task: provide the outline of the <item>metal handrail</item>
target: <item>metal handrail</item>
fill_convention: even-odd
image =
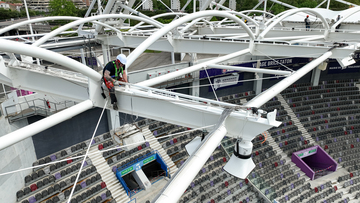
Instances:
[[[161,155],[157,150],[154,150],[152,151],[148,154],[144,155],[140,157],[117,168],[117,171],[120,171],[134,164],[135,163],[136,163],[149,157],[155,154],[158,154],[161,160],[165,163],[166,163],[162,156]],[[168,171],[166,176],[169,178],[170,178],[170,169],[168,165],[167,167]]]
[[[121,178],[119,178],[120,183],[123,185],[125,191],[130,198],[131,198],[131,191],[130,190],[126,185],[125,181]]]
[[[156,149],[155,152],[159,155],[160,159],[164,162],[162,163],[166,163],[162,156],[161,155]],[[170,177],[170,170],[169,166],[166,165],[168,170],[167,174],[166,175],[169,179]]]
[[[117,168],[117,171],[121,171],[121,170],[126,168],[134,164],[135,163],[136,163],[142,160],[147,158],[152,155],[156,153],[156,152],[153,151],[148,154],[146,154],[130,162],[126,163],[126,164],[121,166]]]
[[[128,203],[133,202],[135,199],[135,203],[136,203],[136,198],[131,199]]]
[[[25,68],[31,71],[33,71],[42,72],[47,71],[47,73],[52,73],[65,78],[83,81],[83,82],[87,82],[88,81],[88,77],[78,72],[60,69],[51,67],[43,66],[44,65],[31,64],[20,61],[18,61],[19,64],[15,67]],[[4,59],[5,63],[5,64],[9,64],[10,60],[11,59]]]
[[[11,105],[5,107],[5,112],[7,117],[12,116],[16,116],[21,115],[20,119],[21,118],[25,117],[23,111],[24,110],[28,109],[32,109],[34,110],[34,114],[43,113],[45,112],[45,116],[49,116],[52,112],[56,112],[72,106],[76,103],[72,101],[66,101],[55,103],[53,102],[40,99],[33,99],[35,100],[27,101]],[[18,106],[20,110],[20,114],[16,113],[9,113],[8,109],[11,108],[19,109],[17,108]]]
[[[289,45],[304,46],[319,47],[320,44],[321,46],[322,47],[326,47],[328,48],[333,47],[333,43],[324,43],[304,41],[305,42],[291,42],[283,40],[268,40],[264,39],[266,40],[255,40],[256,45],[257,44],[278,44]],[[244,43],[248,43],[249,40],[239,39],[224,38],[216,37],[209,37],[203,38],[203,36],[186,36],[183,38],[191,40],[197,40],[216,41],[229,42],[233,43],[235,42]],[[137,34],[127,33],[123,35],[130,36],[140,36]],[[319,31],[323,31],[325,29],[319,29]],[[300,30],[303,28],[294,28]],[[280,28],[273,28],[275,30]],[[267,43],[271,41],[273,43]],[[141,36],[145,36],[144,34]],[[283,28],[281,28],[281,29],[285,29]]]
[[[252,181],[253,180],[249,180],[249,182],[253,187],[254,188],[258,191],[261,196],[265,199],[267,203],[271,203],[272,202],[268,196],[267,196],[256,186],[255,185]]]
[[[224,107],[237,108],[241,108],[246,109],[246,107],[244,107],[237,105],[219,101],[203,98],[198,97],[189,95],[180,94],[175,92],[171,92],[167,90],[161,90],[154,88],[149,87],[141,86],[134,84],[120,82],[120,84],[129,85],[127,86],[132,86],[141,91],[150,92],[153,94],[155,94],[169,97],[174,99],[177,100],[183,99],[183,101],[194,102],[198,103],[203,105],[205,103],[209,105],[211,105],[210,104]]]

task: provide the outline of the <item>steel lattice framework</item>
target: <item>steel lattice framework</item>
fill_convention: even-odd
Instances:
[[[317,9],[301,8],[291,9],[263,21],[253,19],[245,14],[256,11],[266,14],[268,12],[253,10],[239,12],[231,11],[225,7],[209,0],[204,3],[201,11],[192,14],[178,13],[161,14],[150,18],[121,3],[109,0],[102,14],[84,18],[60,16],[39,18],[18,23],[1,29],[0,34],[27,24],[52,20],[74,20],[45,35],[30,45],[0,38],[0,50],[10,56],[10,60],[0,57],[0,82],[11,86],[59,96],[81,102],[75,106],[4,136],[0,138],[0,150],[7,147],[93,107],[104,107],[105,101],[101,96],[101,75],[85,65],[60,54],[42,48],[45,42],[71,28],[80,25],[78,33],[93,39],[105,46],[111,45],[132,47],[136,49],[128,57],[127,67],[131,66],[134,61],[148,48],[172,52],[197,53],[211,53],[226,54],[224,56],[158,77],[134,84],[127,84],[123,87],[116,87],[116,93],[120,104],[119,111],[190,127],[198,127],[217,124],[210,135],[206,138],[154,200],[154,202],[176,202],[221,140],[226,135],[249,143],[258,134],[281,123],[275,120],[276,112],[269,112],[266,119],[252,112],[249,108],[258,108],[283,90],[330,57],[341,60],[349,56],[359,48],[359,35],[357,31],[347,30],[336,32],[336,26],[348,18],[360,11],[360,7],[355,7],[342,12],[343,18],[330,27],[326,18]],[[281,72],[287,77],[280,82],[242,106],[151,88],[151,86],[197,71],[205,67],[215,67],[219,63],[245,54],[298,57],[308,55],[316,58],[299,70],[292,72]],[[301,13],[313,14],[320,19],[322,28],[313,32],[300,31],[296,34],[276,27],[289,17]],[[14,53],[42,59],[61,65],[81,74],[82,77],[71,75],[60,75],[50,72],[46,72],[42,66],[29,63],[25,61],[17,61]],[[174,21],[168,24],[161,24],[156,18],[169,15],[175,16]],[[125,18],[142,22],[130,28],[123,24]],[[97,28],[90,30],[82,30],[82,25],[88,22],[94,23]],[[349,39],[344,46],[334,46],[334,42],[339,42],[344,38]],[[214,16],[226,18],[219,22],[209,21]],[[211,4],[224,10],[205,10]],[[114,13],[119,7],[122,13],[118,14]],[[280,72],[267,70],[267,72],[276,74]],[[104,32],[104,28],[110,30],[110,34]],[[167,110],[174,114],[161,113]],[[239,18],[247,19],[247,24]],[[134,12],[137,16],[125,13]],[[200,45],[195,48],[189,44]],[[128,31],[121,31],[126,27]]]

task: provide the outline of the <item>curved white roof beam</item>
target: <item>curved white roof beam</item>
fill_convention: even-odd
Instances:
[[[214,5],[218,6],[223,9],[227,11],[228,12],[232,13],[247,19],[247,20],[252,22],[258,26],[258,23],[249,16],[246,15],[241,12],[234,11],[229,8],[226,7],[215,2],[211,2],[212,5]],[[225,19],[217,24],[219,25],[224,21],[225,21]]]
[[[275,15],[266,11],[260,10],[246,10],[238,12],[230,9],[230,8],[224,6],[219,3],[217,3],[213,1],[213,2],[210,3],[213,5],[218,6],[223,9],[227,11],[231,11],[239,13],[253,13],[255,12],[260,13],[264,13],[272,16],[276,16]],[[245,15],[248,17],[250,16]]]
[[[47,34],[34,43],[33,46],[39,46],[44,43],[49,39],[61,33],[61,32],[71,28],[80,24],[96,20],[110,18],[128,18],[134,20],[143,21],[154,26],[159,27],[159,25],[148,19],[147,19],[140,17],[127,14],[106,14],[102,15],[96,16],[80,19],[78,20],[67,24],[62,26]]]
[[[254,23],[255,27],[256,25],[256,30],[255,35],[257,35],[259,31],[259,26],[258,22],[253,19],[250,17],[240,12],[229,10],[224,11],[222,12],[226,12],[236,15],[234,16],[239,16],[245,18],[249,21],[253,23]],[[203,19],[196,19],[190,23],[179,32],[182,32],[183,33],[188,29],[194,24],[199,21]],[[219,25],[222,21],[217,24]],[[224,20],[227,19],[226,17]]]
[[[209,21],[204,18],[200,18],[196,19],[187,24],[184,28],[180,30],[181,33],[185,33],[191,26],[198,22],[202,20],[203,22],[204,20],[204,22],[209,24],[209,26],[213,26],[214,23],[213,23]]]
[[[167,16],[178,15],[188,15],[188,13],[183,13],[178,12],[174,13],[164,13],[156,15],[151,17],[151,19],[155,19],[161,17]],[[144,22],[141,22],[139,23],[134,26],[129,30],[126,32],[130,32],[136,29],[140,26],[144,24]]]
[[[152,21],[156,24],[158,24],[158,26],[163,26],[163,23],[160,22],[155,20],[154,19],[149,17],[150,16],[145,15],[138,11],[133,9],[130,7],[129,7],[122,3],[118,2],[117,1],[117,5],[122,8],[132,13],[133,14],[135,14],[137,16],[148,19]]]
[[[227,12],[221,11],[207,10],[209,11],[202,11],[187,15],[181,18],[176,20],[165,26],[153,34],[139,45],[128,57],[127,63],[127,67],[130,67],[133,62],[151,45],[157,40],[171,30],[186,22],[199,18],[205,17],[208,16],[219,16],[231,19],[233,20],[241,26],[242,26],[249,36],[252,41],[255,39],[255,36],[251,29],[240,19],[237,17]]]
[[[207,6],[208,8],[210,4],[211,4],[212,0],[207,0],[204,2],[203,0],[203,5],[202,6],[199,10],[201,11],[206,10]]]
[[[331,32],[335,32],[336,26],[337,26],[341,23],[346,19],[356,13],[360,11],[360,6],[356,7],[354,7],[341,12],[339,15],[342,16],[343,13],[343,17],[338,21],[331,27]]]
[[[275,16],[275,15],[269,12],[260,10],[243,10],[245,11],[236,12],[239,13],[264,13],[273,17]],[[217,24],[218,25],[220,25],[228,19],[226,18],[224,19]],[[231,10],[230,8],[229,10]]]
[[[292,10],[292,9],[288,10],[287,10],[280,13],[274,16],[265,23],[265,26],[267,26],[276,19],[288,12]]]
[[[183,34],[192,26],[196,23],[200,21],[201,20],[203,20],[203,18],[198,18],[194,20],[189,23],[183,28],[179,31],[179,32]]]
[[[16,53],[37,58],[45,59],[46,60],[63,66],[87,76],[91,79],[95,81],[100,81],[102,77],[99,73],[85,65],[79,62],[68,57],[52,51],[44,49],[45,48],[36,47],[18,42],[13,41],[9,40],[0,39],[0,50],[4,52]]]
[[[269,12],[261,10],[245,10],[243,11],[238,12],[241,13],[265,13],[266,14],[274,17],[275,15]]]
[[[266,27],[264,31],[259,34],[258,39],[264,39],[266,34],[277,24],[281,22],[282,20],[291,15],[301,12],[306,12],[314,14],[319,17],[319,18],[322,22],[325,28],[324,34],[324,38],[326,38],[330,29],[330,28],[325,18],[318,12],[312,9],[306,8],[301,8],[297,9],[293,9],[289,10],[271,23],[270,25]]]
[[[249,16],[242,13],[243,12],[231,11],[225,11],[227,12],[241,17],[245,18],[250,22],[254,23],[256,26],[257,27],[259,27],[259,23],[253,19]]]
[[[25,25],[32,23],[47,21],[54,20],[78,20],[83,19],[79,17],[65,16],[55,16],[53,17],[48,17],[40,18],[29,20],[24,21],[14,24],[13,24],[2,29],[0,29],[0,34],[2,34],[6,32],[19,27]],[[98,24],[106,27],[114,31],[119,32],[121,31],[111,26],[101,22],[96,21],[92,21],[92,23]]]

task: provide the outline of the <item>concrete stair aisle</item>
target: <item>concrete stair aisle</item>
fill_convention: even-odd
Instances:
[[[111,192],[112,196],[115,200],[118,203],[129,202],[130,200],[125,190],[122,186],[119,181],[114,174],[104,158],[103,158],[102,154],[95,145],[89,150],[89,157],[96,168],[98,173],[101,175],[102,179],[106,184],[107,188]]]
[[[303,126],[303,125],[297,117],[291,108],[280,93],[276,96],[277,97],[281,104],[287,112],[294,124],[295,125],[297,126],[299,131],[301,132],[303,137],[308,140],[311,142],[309,143],[316,143],[307,131]],[[300,169],[301,168],[296,167],[294,163],[291,162],[291,157],[288,157],[289,161],[292,165],[292,169],[294,165],[295,170],[301,174],[301,175],[305,175],[307,181],[311,179],[304,174]],[[275,142],[274,139],[273,141]],[[287,158],[287,155],[286,156]]]
[[[300,121],[296,116],[295,114],[288,104],[282,96],[283,95],[278,94],[277,97],[281,104],[287,112],[291,119],[301,132],[304,137],[308,140],[310,140],[310,143],[314,143],[314,145],[318,144],[319,146],[320,144],[315,142],[315,140],[314,140],[303,126],[303,125]],[[338,164],[338,169],[342,168],[342,165],[340,164]]]
[[[269,145],[273,147],[273,151],[274,149],[277,153],[277,155],[281,155],[282,159],[285,159],[286,161],[286,163],[290,163],[292,167],[293,166],[296,165],[291,162],[291,157],[288,157],[282,150],[272,137],[270,133],[267,131],[266,130],[267,136],[268,134],[267,140],[269,143]]]
[[[306,180],[310,180],[310,178],[306,176],[304,172],[302,172],[300,168],[295,165],[297,164],[295,164],[291,161],[291,157],[288,157],[287,154],[285,154],[272,137],[269,132],[266,131],[266,132],[269,136],[267,138],[268,142],[269,140],[269,145],[273,147],[274,148],[272,149],[277,151],[277,155],[281,155],[282,159],[284,159],[286,160],[286,164],[290,164],[292,170],[293,168],[295,173],[300,173],[301,177],[305,177]]]
[[[341,199],[340,199],[335,202],[340,202],[340,201],[345,199],[348,198],[351,200],[346,202],[349,202],[347,203],[351,202],[350,203],[355,202],[353,203],[358,202],[360,201],[354,198],[355,195],[354,194],[350,194],[348,190],[351,187],[345,188],[344,188],[342,184],[337,182],[336,180],[336,183],[332,183],[332,187],[337,186],[338,190],[337,189],[336,193],[342,193],[342,195]],[[323,201],[322,201],[318,201],[316,202],[323,203]]]
[[[142,127],[142,131],[144,138],[145,136],[145,140],[149,142],[150,146],[153,150],[157,150],[160,154],[167,165],[170,169],[170,175],[172,176],[178,169],[177,167],[171,159],[167,154],[165,150],[163,149],[158,140],[156,140],[154,135],[153,134],[148,128],[148,126],[147,126],[143,128]]]
[[[299,130],[305,138],[305,139],[310,140],[310,143],[314,143],[315,146],[317,144],[307,131],[303,126],[303,125],[297,117],[291,108],[281,94],[278,94],[277,97],[281,104],[287,112],[293,122],[298,128]],[[345,199],[346,197],[350,197],[351,200],[352,198],[350,194],[349,195],[347,189],[343,188],[341,184],[337,182],[336,178],[331,180],[332,184],[332,187],[336,185],[338,189],[339,190],[335,192],[337,193],[341,192],[343,193],[343,197],[340,199]],[[295,166],[301,175],[302,176],[306,177],[306,181],[310,180],[299,168]],[[311,181],[312,185],[316,185],[316,182],[318,181]],[[338,169],[342,168],[342,167],[339,163],[338,168]],[[319,202],[323,202],[323,198],[322,200],[316,201]],[[270,139],[272,139],[271,137],[269,140],[269,144],[270,143]],[[294,165],[296,164],[291,163]],[[330,177],[329,181],[331,179]],[[352,202],[354,201],[349,201]]]
[[[281,104],[287,112],[291,119],[301,132],[303,137],[304,137],[308,140],[310,140],[310,143],[317,143],[312,138],[298,118],[297,118],[295,114],[291,108],[282,96],[283,95],[279,94],[277,96],[279,102],[280,100]]]

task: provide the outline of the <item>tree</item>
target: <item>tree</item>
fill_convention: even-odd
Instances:
[[[10,9],[0,8],[0,20],[8,19],[13,18],[17,18],[21,16],[19,12],[15,10],[14,11]]]
[[[64,0],[51,0],[49,4],[50,8],[50,12],[52,16],[77,16],[78,10],[72,1]]]

